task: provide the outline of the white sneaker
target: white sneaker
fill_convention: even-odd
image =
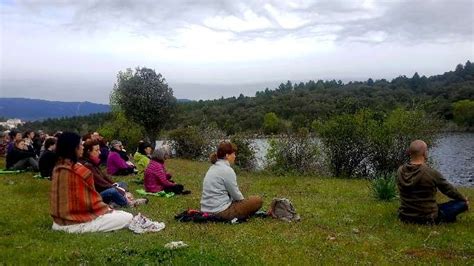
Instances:
[[[165,224],[160,222],[155,222],[144,216],[139,213],[132,220],[129,226],[129,229],[135,233],[141,234],[147,232],[156,232],[160,231],[165,228]]]

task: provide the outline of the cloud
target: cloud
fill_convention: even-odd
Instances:
[[[124,28],[133,34],[145,36],[159,35],[174,42],[177,33],[198,27],[204,27],[219,33],[230,33],[230,40],[242,40],[251,41],[259,38],[276,39],[288,37],[297,38],[312,38],[342,42],[361,42],[378,43],[386,41],[393,42],[436,41],[472,41],[474,36],[473,29],[474,21],[473,2],[469,0],[439,1],[416,0],[412,1],[350,1],[346,0],[332,1],[260,1],[254,0],[232,1],[192,1],[164,0],[160,1],[144,0],[135,1],[130,0],[46,1],[21,0],[16,3],[30,16],[52,26],[63,27],[76,31],[111,31]]]

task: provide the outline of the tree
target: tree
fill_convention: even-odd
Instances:
[[[474,126],[474,101],[467,99],[466,100],[462,100],[454,103],[453,106],[453,110],[454,120],[458,125],[462,126],[466,126],[470,127]]]
[[[264,117],[263,127],[264,131],[266,134],[277,133],[279,129],[280,125],[280,120],[275,113],[271,112],[270,113],[266,113]]]
[[[124,113],[127,118],[142,126],[145,134],[148,140],[155,140],[159,131],[167,122],[175,110],[177,101],[173,94],[173,90],[168,85],[160,73],[157,74],[153,69],[137,67],[135,71],[128,69],[124,72],[120,72],[117,76],[117,83],[115,84],[111,99],[111,105],[117,104]]]

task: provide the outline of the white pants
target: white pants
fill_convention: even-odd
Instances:
[[[104,214],[89,222],[77,224],[69,225],[59,225],[53,222],[52,228],[53,230],[64,231],[70,233],[76,233],[99,232],[106,232],[127,228],[133,218],[133,215],[123,211],[115,210],[111,212]]]

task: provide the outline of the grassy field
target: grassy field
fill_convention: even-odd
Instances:
[[[265,210],[274,197],[286,197],[291,199],[302,219],[299,223],[287,223],[277,220],[256,218],[242,224],[207,224],[179,223],[174,220],[174,215],[188,208],[199,208],[201,186],[208,164],[181,160],[169,160],[167,164],[176,181],[193,191],[191,195],[168,198],[150,198],[149,205],[127,210],[133,213],[141,212],[152,219],[166,223],[166,227],[162,232],[137,235],[127,230],[108,233],[94,233],[75,235],[52,231],[48,197],[50,182],[33,178],[31,173],[0,176],[0,193],[3,197],[0,213],[0,264],[157,264],[252,265],[268,264],[273,265],[354,264],[431,264],[435,263],[469,265],[474,265],[474,215],[472,211],[461,215],[457,224],[433,226],[406,225],[398,221],[396,215],[398,201],[382,202],[374,200],[371,196],[367,181],[295,176],[278,177],[263,173],[238,173],[238,179],[241,190],[245,196],[256,194],[263,196]],[[170,251],[163,248],[167,242],[180,240],[188,244],[188,248]],[[474,188],[460,188],[462,192],[474,200]],[[138,186],[129,182],[130,187],[133,192]],[[126,181],[131,178],[124,177],[120,179]]]

